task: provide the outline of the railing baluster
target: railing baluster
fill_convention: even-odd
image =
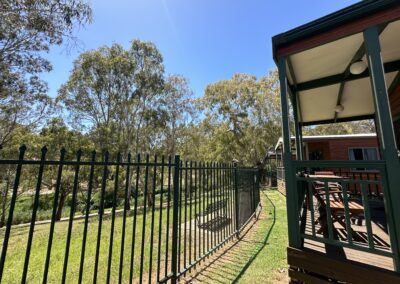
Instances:
[[[198,194],[197,175],[198,170],[197,165],[197,161],[195,161],[194,164],[194,181],[195,195],[194,200],[195,198],[194,209],[194,221],[193,219],[194,225],[194,260],[198,259],[197,258],[197,229],[196,218],[197,212]]]
[[[239,238],[239,209],[240,211],[239,204],[239,194],[238,177],[238,173],[237,164],[234,164],[234,179],[233,177],[234,183],[234,195],[235,221],[235,227],[236,237]]]
[[[42,283],[44,284],[47,283],[48,269],[49,269],[51,253],[52,244],[56,219],[57,206],[58,202],[58,198],[60,190],[62,173],[63,167],[63,163],[65,156],[65,152],[66,152],[64,148],[62,148],[60,152],[60,163],[58,167],[58,171],[57,176],[54,196],[53,201],[52,215],[51,219],[49,235],[47,250],[44,270]]]
[[[77,190],[79,185],[78,183],[78,179],[80,167],[80,163],[81,155],[82,154],[81,150],[77,150],[77,163],[75,168],[74,181],[72,194],[72,198],[70,212],[69,220],[67,237],[65,253],[64,262],[64,264],[62,276],[62,283],[66,283],[66,278],[68,262],[69,258],[69,251],[72,232],[73,223],[75,211]]]
[[[101,190],[100,202],[99,211],[98,229],[97,238],[96,248],[95,261],[93,279],[93,283],[97,283],[98,265],[100,250],[101,243],[102,225],[104,210],[104,203],[106,184],[107,181],[108,167],[107,165],[108,163],[109,154],[107,150],[104,155],[104,162],[102,179]]]
[[[184,185],[185,190],[184,207],[183,205],[184,213],[184,234],[183,239],[184,237],[184,244],[183,242],[184,249],[183,251],[184,255],[183,268],[185,269],[187,266],[187,251],[186,247],[187,243],[187,206],[188,186],[188,161],[186,161],[185,164],[185,187]]]
[[[369,248],[373,250],[374,248],[374,242],[372,228],[371,221],[371,217],[370,206],[368,198],[367,190],[365,186],[365,183],[362,183],[361,186],[362,200],[364,208],[364,213],[367,231],[368,242]]]
[[[228,171],[229,177],[229,207],[230,225],[230,234],[231,236],[234,232],[234,185],[233,166],[231,163],[229,166],[229,173]]]
[[[345,214],[345,218],[347,235],[348,243],[351,245],[353,243],[352,230],[350,219],[349,209],[348,194],[347,190],[348,186],[348,182],[344,181],[342,183],[343,198]]]
[[[223,181],[224,195],[224,199],[226,203],[224,210],[225,220],[224,219],[225,233],[225,238],[228,237],[229,234],[227,221],[228,215],[228,198],[227,179],[227,164],[224,164],[223,167],[224,167],[223,172]]]
[[[136,237],[137,213],[138,207],[139,189],[139,185],[140,173],[141,167],[140,169],[141,158],[140,154],[137,154],[136,167],[136,176],[134,196],[135,197],[134,206],[134,214],[132,228],[131,250],[130,268],[130,272],[129,283],[132,284],[133,280],[133,274],[134,268],[133,270],[134,265],[135,249],[136,241],[135,243]]]
[[[131,155],[132,154],[128,153],[126,169],[125,189],[124,196],[124,207],[123,212],[122,229],[121,238],[120,257],[119,276],[118,280],[119,284],[122,284],[124,255],[125,245],[126,224],[127,212],[129,203],[130,183],[131,178],[130,174],[131,156]]]
[[[220,204],[221,204],[222,198],[222,194],[221,175],[221,163],[217,163],[217,173],[216,171],[217,177],[217,201],[218,203],[216,204],[219,204],[217,214],[217,220],[218,240],[218,245],[221,243],[223,238],[222,233],[223,231],[221,227],[221,220],[222,222],[221,216],[221,212],[223,209]]]
[[[168,192],[167,209],[167,213],[166,232],[166,250],[165,269],[165,276],[169,275],[168,274],[168,266],[169,246],[169,237],[170,217],[170,213],[171,193],[171,156],[169,156],[168,165]]]
[[[207,205],[206,209],[213,201],[212,197],[212,163],[210,162],[208,166],[207,181],[207,190],[208,188],[207,196],[208,200],[207,201]],[[212,225],[213,227],[212,220],[212,214],[208,214],[207,215],[207,235],[209,238],[209,245],[207,248],[207,252],[212,248],[213,240],[213,236]]]
[[[153,181],[151,197],[152,201],[151,223],[150,243],[150,247],[149,258],[150,256],[149,265],[149,273],[148,277],[149,279],[149,283],[151,283],[152,276],[153,258],[154,237],[154,226],[155,216],[154,218],[155,212],[155,206],[156,204],[155,199],[157,172],[157,156],[156,154],[154,158],[153,177]]]
[[[47,150],[46,146],[41,149],[41,161],[39,169],[37,182],[36,187],[32,214],[30,226],[27,243],[25,257],[24,265],[21,283],[26,283],[29,261],[31,249],[32,242],[36,219],[36,216],[38,208],[40,195],[41,186],[44,168],[44,164],[46,156]]]
[[[316,235],[315,226],[315,217],[314,206],[312,190],[312,183],[309,181],[307,181],[308,194],[309,204],[311,214],[311,218],[312,234],[315,238]]]
[[[206,181],[206,169],[205,171],[206,164],[204,161],[202,164],[203,169],[202,170],[203,177],[202,180],[202,186],[203,194],[202,192],[203,197],[202,210],[204,213],[206,206],[206,186],[207,188]],[[203,216],[201,216],[202,220],[202,224],[203,242],[203,255],[205,255],[206,241],[206,232],[204,224],[204,222],[206,218]]]
[[[180,184],[179,180],[181,179],[180,170],[181,164],[179,156],[175,156],[174,164],[175,168],[174,173],[173,184],[174,188],[173,193],[173,217],[172,240],[172,262],[171,266],[172,270],[172,275],[171,284],[177,284],[177,276],[179,268],[178,259],[177,259],[180,254],[178,251],[178,221],[179,223],[178,216],[179,212],[178,211],[180,205],[178,204],[179,202]]]
[[[217,163],[213,162],[211,168],[212,166],[212,177],[211,175],[212,180],[211,184],[212,196],[212,204],[215,204],[216,200],[216,164]],[[213,236],[212,240],[213,240],[212,244],[212,248],[213,250],[216,245],[217,239],[217,225],[215,221],[216,219],[216,212],[217,211],[213,210],[211,215],[212,215],[212,228]]]
[[[181,228],[182,222],[182,196],[183,196],[182,192],[183,186],[182,187],[183,179],[183,161],[180,161],[180,168],[181,170],[179,172],[180,175],[179,180],[179,204],[176,206],[179,206],[179,220],[178,239],[178,270],[181,271],[181,254],[182,236],[182,232]]]
[[[142,283],[143,277],[144,262],[145,250],[144,252],[145,246],[145,239],[146,219],[147,204],[148,186],[149,165],[149,154],[147,154],[146,157],[145,174],[144,191],[143,195],[144,199],[143,204],[143,214],[142,231],[141,248],[140,267],[140,271],[139,282]]]
[[[88,226],[88,222],[90,211],[90,206],[92,190],[93,186],[94,166],[95,161],[96,157],[96,153],[94,150],[92,153],[91,161],[92,163],[90,169],[88,188],[87,195],[86,204],[85,217],[83,235],[82,243],[81,256],[80,264],[79,273],[78,283],[82,283],[83,275],[84,264],[85,254],[86,243]]]
[[[325,181],[324,184],[326,200],[326,220],[328,228],[328,234],[329,240],[333,240],[333,226],[331,210],[330,203],[330,191],[329,186],[327,181]]]
[[[121,157],[120,153],[118,153],[116,163],[117,163],[114,181],[113,201],[112,210],[111,215],[112,213],[111,219],[112,217],[111,224],[110,234],[109,249],[108,257],[107,274],[107,278],[106,282],[110,284],[111,272],[112,261],[113,245],[114,236],[115,220],[115,215],[117,199],[118,190],[119,172],[119,165],[121,161]]]
[[[159,226],[158,245],[157,264],[157,282],[159,282],[160,278],[160,268],[161,258],[160,260],[161,255],[161,251],[162,231],[162,220],[163,204],[164,178],[164,174],[165,158],[166,157],[162,156],[161,163],[161,172],[160,191],[160,197],[159,216]]]
[[[18,191],[22,169],[23,162],[26,149],[26,145],[22,145],[19,149],[19,157],[16,171],[13,189],[7,221],[1,254],[0,263],[0,283],[2,278],[7,251],[8,245],[11,229],[12,222],[15,205]]]
[[[192,171],[193,163],[194,162],[190,161],[190,169],[189,173],[190,177],[189,182],[189,200],[190,198],[189,204],[190,208],[189,209],[189,265],[191,265],[192,261],[192,232],[192,190],[193,184],[192,177],[193,173]]]

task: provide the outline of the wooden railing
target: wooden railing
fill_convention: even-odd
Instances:
[[[292,182],[296,191],[288,193],[288,197],[298,201],[293,203],[297,207],[299,219],[298,228],[294,228],[300,239],[308,239],[337,246],[344,247],[391,257],[398,262],[399,256],[394,234],[388,234],[394,230],[392,210],[387,192],[386,170],[385,161],[292,161],[291,166],[294,174]],[[317,171],[328,171],[336,174],[332,177],[325,175],[312,175]],[[353,172],[358,168],[362,168],[365,172]],[[380,196],[383,200],[376,199],[375,196]]]

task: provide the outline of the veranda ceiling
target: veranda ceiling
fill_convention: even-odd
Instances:
[[[336,81],[336,83],[321,83],[322,79],[344,74],[352,62],[358,57],[367,62],[363,45],[363,33],[358,33],[288,56],[288,80],[291,85],[298,88],[299,114],[299,121],[306,125],[353,118],[367,117],[374,114],[374,106],[368,70],[359,76],[353,76],[350,80]],[[400,60],[400,20],[381,26],[380,40],[383,63],[392,63]],[[386,82],[388,89],[396,77],[399,64],[391,64],[391,68],[386,68]],[[337,104],[341,104],[344,108],[343,112],[336,113],[335,108]],[[343,90],[339,98],[341,83]],[[320,84],[312,84],[316,81]]]

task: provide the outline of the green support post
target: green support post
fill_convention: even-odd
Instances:
[[[301,160],[303,159],[302,148],[301,129],[301,126],[299,122],[298,115],[298,107],[297,94],[295,93],[296,94],[292,94],[293,111],[295,127],[295,132],[296,152],[296,156],[297,160]]]
[[[298,194],[296,186],[295,175],[293,171],[291,155],[291,142],[289,120],[288,97],[287,99],[288,89],[286,71],[286,57],[280,57],[278,64],[280,85],[281,97],[282,128],[283,146],[283,158],[285,169],[286,200],[287,206],[288,229],[289,239],[289,246],[296,248],[301,248],[301,242],[299,226],[298,203]]]
[[[364,38],[369,67],[371,84],[375,106],[377,129],[379,133],[379,139],[382,152],[382,158],[386,163],[387,182],[388,186],[384,192],[384,198],[392,249],[394,256],[394,264],[396,272],[400,272],[400,253],[399,249],[400,245],[400,208],[398,205],[400,198],[400,191],[398,190],[400,186],[400,166],[395,139],[391,113],[390,108],[381,54],[378,28],[374,26],[364,30]]]

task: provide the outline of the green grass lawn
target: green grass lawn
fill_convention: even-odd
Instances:
[[[268,217],[260,220],[260,224],[257,224],[263,229],[255,230],[254,235],[255,244],[253,254],[249,262],[238,281],[238,283],[273,283],[282,282],[287,283],[287,257],[286,250],[288,242],[287,231],[286,202],[285,197],[276,190],[271,191],[265,191],[261,193],[262,201]]]
[[[286,204],[285,197],[276,190],[268,190],[261,191],[261,202],[263,207],[258,220],[249,227],[244,230],[239,241],[232,242],[222,249],[222,251],[215,254],[204,266],[200,267],[185,279],[198,283],[241,283],[245,284],[250,283],[288,283],[287,271],[286,250],[288,240],[287,235]]]
[[[280,193],[274,190],[260,192],[263,209],[260,218],[248,231],[243,233],[243,239],[226,252],[226,260],[214,262],[217,268],[210,271],[212,279],[225,283],[237,282],[242,283],[273,283],[286,280],[286,253],[287,239],[285,199]],[[2,283],[20,283],[26,250],[26,246],[29,227],[13,227],[11,233]],[[41,283],[42,279],[50,224],[43,224],[35,226],[27,283]],[[64,259],[68,222],[57,222],[55,228],[48,280],[49,283],[59,283],[61,279]],[[84,220],[74,220],[69,257],[67,276],[67,283],[77,283],[81,254]],[[83,283],[90,283],[93,279],[98,223],[98,217],[91,217],[89,222],[85,255]],[[97,279],[100,284],[106,281],[111,225],[111,216],[106,216],[103,222],[102,235]],[[111,273],[111,283],[118,282],[118,272],[119,272],[122,230],[122,215],[118,214],[115,220]],[[129,278],[130,253],[131,249],[133,216],[128,216],[126,220],[125,245],[123,249],[123,283],[127,283]],[[138,282],[140,263],[141,241],[143,221],[143,215],[138,214],[136,230],[135,253],[133,274],[134,278],[134,283]],[[149,255],[151,244],[151,211],[147,211],[144,245],[145,249],[144,268],[144,279],[148,279],[149,261]],[[153,266],[152,283],[155,279],[158,244],[158,228],[160,211],[156,209],[154,219],[153,260]],[[165,259],[166,249],[165,242],[167,209],[162,209],[162,224],[161,260]],[[4,227],[0,232],[0,245],[1,247],[4,234]],[[169,262],[171,259],[171,243],[172,235],[170,231]],[[170,230],[172,224],[172,208],[170,214]],[[227,244],[222,251],[231,246],[231,244]],[[191,207],[187,206],[186,211]]]
[[[14,227],[11,234],[3,278],[3,283],[19,283],[23,267],[26,250],[26,245],[29,227],[18,228]],[[33,241],[28,274],[28,283],[41,283],[43,272],[50,224],[36,226]],[[61,279],[68,226],[68,222],[58,222],[55,227],[48,281],[50,283],[59,283]],[[67,277],[67,283],[73,283],[77,282],[79,270],[83,232],[84,220],[74,221],[69,257]],[[83,279],[83,283],[92,283],[96,248],[98,217],[90,218],[88,229]],[[97,278],[100,283],[104,283],[106,279],[111,225],[111,218],[107,217],[103,222],[99,262],[99,268]],[[122,227],[122,215],[115,218],[114,237],[112,259],[111,282],[118,282],[119,260],[121,247]],[[128,216],[126,222],[126,239],[123,253],[124,265],[123,274],[124,284],[129,278],[129,270],[132,234],[133,216]],[[136,279],[139,274],[140,254],[143,219],[143,215],[138,215],[137,219],[134,267],[134,275]],[[146,278],[149,267],[150,234],[151,226],[151,211],[147,211],[146,224],[144,274]],[[153,248],[153,264],[157,257],[157,252],[159,212],[155,211],[155,218]],[[163,238],[165,239],[166,221],[167,210],[164,208],[162,221],[163,225]],[[165,257],[165,240],[162,241],[162,260]],[[0,238],[4,237],[4,230],[1,230]],[[156,269],[155,263],[152,271]]]
[[[151,246],[153,250],[152,282],[156,280],[159,224],[160,212],[162,212],[162,235],[160,260],[162,260],[160,278],[164,277],[164,266],[166,254],[167,208],[160,210],[156,208],[154,216],[154,234],[153,240],[151,244],[151,220],[152,214],[151,209],[146,212],[146,218],[144,248],[143,279],[148,279],[150,263],[149,258]],[[14,226],[11,231],[2,283],[20,283],[25,257],[29,226]],[[42,279],[49,234],[50,224],[37,224],[35,228],[28,271],[27,283],[41,283]],[[68,227],[68,222],[56,222],[54,233],[48,281],[50,283],[59,283],[62,276]],[[74,283],[78,280],[84,225],[84,219],[74,220],[69,255],[67,278],[67,283]],[[83,279],[83,283],[92,283],[95,260],[98,225],[98,217],[90,217],[89,221],[86,245]],[[106,282],[111,226],[111,215],[103,216],[102,232],[97,279],[100,283]],[[115,221],[111,273],[111,283],[118,282],[119,272],[123,217],[121,212],[116,215]],[[123,250],[123,283],[127,283],[129,278],[133,225],[133,215],[128,215],[126,220],[125,243]],[[140,269],[140,255],[141,251],[143,218],[142,212],[139,211],[136,222],[135,253],[133,270],[134,282],[138,282]],[[168,274],[171,270],[172,220],[172,208],[170,208],[168,260],[169,264]],[[3,227],[0,231],[0,247],[2,244],[5,231]],[[186,206],[187,217],[189,222],[190,206]],[[194,210],[195,202],[192,201],[192,218],[194,218]],[[185,209],[181,208],[182,222],[183,224]],[[180,251],[183,255],[183,244]],[[182,233],[184,227],[182,224]]]

